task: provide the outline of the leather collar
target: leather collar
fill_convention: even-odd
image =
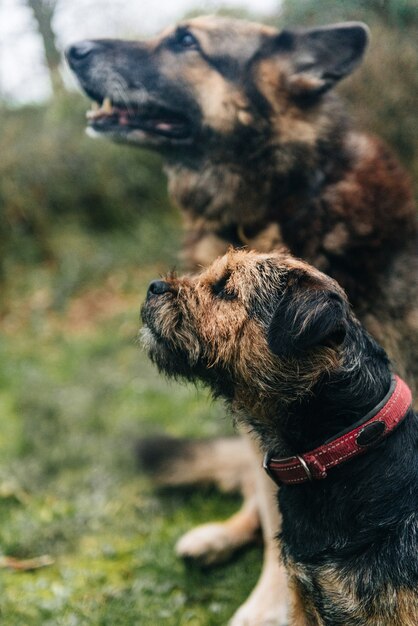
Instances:
[[[298,484],[310,481],[325,479],[329,469],[339,465],[354,457],[362,454],[386,437],[398,426],[407,415],[412,402],[412,396],[411,391],[405,382],[397,376],[393,376],[389,392],[379,404],[348,431],[340,432],[336,437],[311,451],[285,458],[274,458],[274,453],[268,452],[265,456],[263,466],[267,473],[278,485],[285,484]]]

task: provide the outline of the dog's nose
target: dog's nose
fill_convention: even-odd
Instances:
[[[98,48],[97,42],[89,40],[83,40],[67,47],[65,51],[66,58],[71,66],[79,65],[86,60],[88,56]]]
[[[155,280],[150,283],[148,290],[148,297],[152,296],[161,295],[169,292],[173,292],[173,288],[168,282],[160,280]]]

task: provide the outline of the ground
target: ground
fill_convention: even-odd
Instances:
[[[188,568],[174,555],[173,546],[180,535],[196,524],[229,516],[239,505],[238,497],[221,495],[215,491],[175,491],[159,493],[137,469],[134,454],[135,440],[157,431],[184,436],[208,436],[232,431],[221,405],[212,402],[205,391],[168,382],[158,375],[136,342],[139,325],[139,308],[148,282],[173,264],[178,240],[171,235],[176,226],[168,219],[167,224],[144,224],[135,232],[89,236],[71,225],[57,231],[54,249],[59,251],[55,262],[26,266],[10,264],[1,306],[0,363],[0,548],[1,552],[0,617],[1,626],[158,626],[223,626],[255,584],[260,568],[260,546],[251,548],[230,564],[205,572]],[[154,245],[159,236],[164,243],[164,252]]]

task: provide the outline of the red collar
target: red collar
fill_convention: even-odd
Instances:
[[[272,453],[267,453],[264,460],[264,468],[271,478],[278,484],[297,484],[314,480],[320,480],[327,477],[327,470],[340,464],[358,455],[364,454],[368,449],[392,432],[406,416],[411,405],[412,399],[411,391],[404,381],[397,376],[393,376],[390,390],[380,404],[363,418],[361,422],[348,432],[345,431],[332,440],[313,450],[302,454],[280,459],[275,459]]]

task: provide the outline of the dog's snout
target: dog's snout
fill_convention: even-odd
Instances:
[[[98,47],[97,42],[89,40],[84,40],[71,45],[66,49],[65,53],[69,63],[72,66],[80,64],[86,60]]]
[[[160,280],[155,280],[150,283],[148,290],[148,297],[153,296],[162,295],[169,292],[173,292],[173,288],[168,282]]]

